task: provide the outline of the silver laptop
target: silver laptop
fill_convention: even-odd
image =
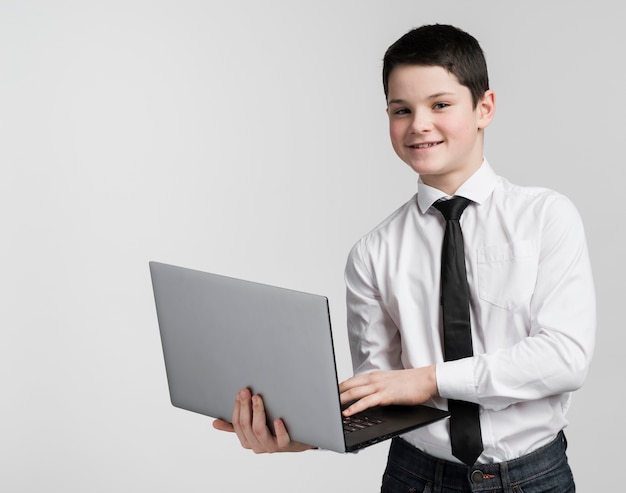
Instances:
[[[262,284],[157,262],[149,262],[171,402],[176,407],[230,422],[236,393],[245,386],[263,397],[269,425],[278,417],[283,419],[293,440],[338,452],[351,452],[447,417],[449,412],[425,406],[388,406],[370,409],[346,421],[342,416],[327,297]]]

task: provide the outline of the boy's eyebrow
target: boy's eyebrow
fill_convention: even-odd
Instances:
[[[443,91],[434,94],[426,98],[429,99],[435,99],[446,96],[453,96],[456,94],[455,93],[448,91]]]
[[[426,97],[426,100],[438,99],[438,98],[446,96],[454,96],[455,94],[454,92],[444,91],[436,93]],[[395,104],[407,104],[406,101],[400,98],[396,98],[398,99],[393,99],[388,101],[388,105]]]

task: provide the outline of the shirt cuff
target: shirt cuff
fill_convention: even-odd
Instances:
[[[478,402],[476,387],[474,379],[473,358],[464,358],[458,360],[439,363],[436,366],[436,375],[438,392],[441,397],[449,399],[461,400],[471,402]]]

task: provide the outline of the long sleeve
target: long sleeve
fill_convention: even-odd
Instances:
[[[402,364],[400,358],[401,346],[399,330],[383,306],[378,289],[374,284],[370,273],[362,257],[361,242],[352,249],[349,256],[345,273],[349,339],[354,370],[355,374],[376,370],[402,369]]]
[[[437,373],[440,394],[444,397],[467,400],[480,403],[485,408],[499,410],[517,402],[533,400],[577,390],[584,381],[593,351],[595,338],[595,292],[583,226],[578,213],[570,201],[560,195],[550,200],[536,219],[541,228],[534,249],[537,255],[527,255],[529,260],[536,263],[536,268],[525,267],[532,272],[536,272],[532,294],[529,300],[528,334],[510,347],[503,347],[457,362],[438,364]],[[524,312],[524,307],[511,306],[513,310],[496,306],[491,318],[498,322],[499,311],[511,315]],[[484,332],[488,338],[494,330],[513,332],[514,328],[494,325]],[[511,259],[496,259],[500,264]],[[515,277],[508,282],[516,282]]]

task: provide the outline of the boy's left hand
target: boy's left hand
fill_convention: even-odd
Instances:
[[[435,371],[435,365],[426,367],[398,370],[376,371],[352,377],[341,383],[339,387],[342,404],[356,401],[343,411],[343,415],[349,416],[374,406],[395,404],[400,405],[414,405],[421,404],[429,399],[438,395]]]

